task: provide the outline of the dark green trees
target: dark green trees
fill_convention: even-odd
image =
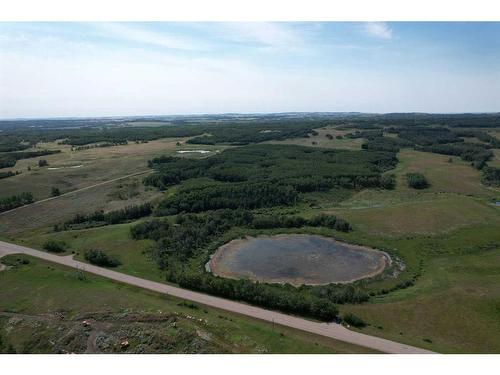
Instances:
[[[415,189],[422,189],[426,188],[430,185],[429,184],[427,180],[423,174],[415,172],[416,173],[407,173],[406,175],[408,186]]]

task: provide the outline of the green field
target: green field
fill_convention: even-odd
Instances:
[[[432,258],[426,261],[424,274],[414,287],[375,298],[370,304],[344,306],[343,310],[355,313],[371,324],[363,332],[418,346],[425,346],[444,353],[498,353],[500,349],[500,337],[495,333],[500,331],[500,291],[498,287],[500,283],[500,248],[461,255],[457,254]]]
[[[223,146],[219,147],[190,145],[184,142],[189,138],[167,138],[143,143],[130,142],[126,145],[122,145],[106,147],[96,147],[84,150],[71,150],[71,146],[54,143],[40,143],[32,150],[61,150],[61,153],[34,158],[18,160],[14,167],[0,170],[17,170],[23,173],[3,180],[0,184],[0,197],[16,194],[20,191],[31,191],[37,201],[51,196],[51,187],[57,187],[63,193],[75,190],[135,173],[148,170],[147,161],[156,156],[166,154],[176,154],[180,150],[202,149],[207,150],[223,150]],[[38,159],[45,159],[50,164],[46,167],[38,167]],[[177,146],[178,141],[181,145]]]
[[[181,266],[203,273],[202,265],[220,242],[248,235],[287,233],[312,233],[387,251],[402,266],[397,271],[355,283],[355,287],[370,295],[369,302],[338,304],[341,314],[352,312],[367,323],[361,332],[445,353],[500,353],[500,258],[500,207],[493,204],[500,199],[500,189],[481,184],[481,172],[459,157],[403,148],[397,153],[398,165],[384,174],[395,174],[395,189],[338,187],[302,192],[294,204],[258,207],[251,211],[257,215],[292,215],[310,219],[319,213],[333,214],[348,221],[354,230],[346,233],[325,227],[254,229],[242,226],[234,227],[208,242]],[[277,329],[267,324],[209,309],[178,306],[179,301],[88,275],[86,281],[78,280],[76,272],[33,259],[26,265],[19,264],[12,255],[6,260],[15,266],[0,273],[0,330],[17,351],[51,352],[53,348],[47,342],[61,340],[56,330],[81,332],[81,317],[88,314],[98,320],[108,336],[118,340],[117,332],[124,332],[122,314],[181,314],[179,321],[186,339],[170,346],[146,346],[148,352],[359,352],[363,349],[281,328]],[[163,186],[164,191],[142,184],[143,176],[136,176],[26,207],[0,215],[0,237],[41,250],[48,239],[65,242],[66,254],[75,253],[75,258],[84,261],[83,254],[89,249],[98,249],[120,260],[117,271],[166,283],[166,272],[159,269],[149,250],[158,245],[152,240],[133,240],[129,230],[138,222],[130,222],[87,229],[53,232],[52,227],[81,213],[102,209],[106,212],[147,201],[157,202],[210,188],[235,183],[198,172],[176,184]],[[146,161],[162,154],[198,159],[218,154],[231,146],[227,143],[213,145],[175,144],[188,138],[170,138],[141,143],[77,151],[54,143],[38,146],[44,148],[63,148],[63,153],[44,157],[55,170],[34,167],[39,158],[19,160],[14,170],[19,168],[24,173],[0,181],[0,196],[16,193],[29,186],[38,200],[48,197],[52,186],[58,186],[63,193],[138,171],[148,171]],[[328,170],[333,174],[336,161],[311,159],[305,168],[284,150],[274,159],[267,154],[257,161],[239,149],[220,165],[205,164],[226,178],[239,177],[234,185],[246,183],[255,178],[274,184],[299,171],[304,174]],[[358,129],[342,130],[333,125],[316,128],[317,135],[261,143],[307,146],[306,155],[313,149],[333,149],[359,151],[366,138],[335,138]],[[155,328],[161,329],[161,341],[172,342],[171,321],[152,324],[141,320],[135,329],[153,333]],[[429,188],[418,190],[408,187],[406,173],[421,172],[429,182]],[[64,328],[51,318],[46,320],[40,316],[52,316],[60,310],[65,312]],[[8,314],[26,314],[18,330],[10,320],[16,317]],[[76,342],[67,346],[77,351],[88,350],[87,342]],[[178,150],[211,150],[210,154],[178,154]],[[493,149],[494,156],[487,165],[499,167],[499,149]],[[208,320],[210,324],[202,328],[186,315]],[[181,164],[176,171],[181,175],[189,167],[196,171],[196,164]],[[129,351],[139,351],[142,347],[135,335]],[[30,338],[37,327],[41,330],[39,344]],[[176,211],[159,214],[175,223]],[[464,137],[467,143],[484,143],[473,137]],[[140,122],[141,126],[158,126],[153,122]],[[165,172],[172,172],[173,164],[166,164]],[[115,342],[106,352],[118,350]],[[389,133],[383,137],[397,138],[397,134]],[[63,168],[83,164],[79,169]],[[335,168],[346,167],[341,160]],[[193,209],[191,215],[204,215],[199,212]],[[498,130],[487,131],[498,137]]]
[[[21,353],[99,352],[156,353],[366,353],[370,351],[363,348],[281,327],[201,306],[186,304],[181,300],[113,282],[88,274],[81,280],[76,271],[30,257],[13,255],[2,260],[12,268],[0,273],[0,336],[2,340],[0,351],[15,351]],[[123,349],[120,344],[126,339],[130,345]],[[91,322],[90,328],[82,325],[84,319]],[[27,259],[30,264],[22,264],[22,259]]]
[[[311,133],[309,138],[297,138],[279,141],[270,141],[267,143],[276,144],[288,144],[304,146],[308,146],[335,149],[360,150],[363,142],[363,138],[354,138],[356,139],[347,138],[337,139],[336,136],[343,136],[356,130],[356,129],[349,130],[347,131],[338,129],[332,126],[329,126],[315,129],[318,135],[312,135]],[[325,136],[330,133],[333,137],[333,139],[329,139]]]

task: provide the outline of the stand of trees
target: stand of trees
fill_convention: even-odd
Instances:
[[[164,156],[150,160],[149,165],[157,171],[146,177],[143,183],[163,189],[193,178],[208,177],[214,181],[207,183],[201,183],[180,188],[177,192],[160,203],[156,215],[175,214],[181,212],[197,212],[225,208],[236,208],[251,209],[295,204],[300,198],[300,193],[324,191],[337,187],[356,189],[367,187],[391,187],[386,178],[382,178],[383,172],[394,167],[397,161],[394,153],[374,151],[346,151],[315,149],[308,147],[268,145],[253,145],[229,150],[207,159],[197,160]]]
[[[56,225],[54,229],[57,231],[71,229],[86,228],[97,226],[116,224],[134,220],[150,215],[152,213],[153,207],[151,203],[148,202],[140,205],[129,206],[119,210],[112,211],[105,213],[101,210],[99,210],[89,214],[77,214],[71,219],[65,222],[61,225]]]
[[[245,227],[257,229],[292,228],[307,226],[322,226],[342,231],[352,230],[349,223],[332,215],[320,214],[308,220],[298,216],[276,215],[257,215],[248,210],[237,209],[233,210],[225,209],[202,214],[181,214],[176,217],[174,223],[164,218],[157,218],[136,224],[131,229],[131,236],[135,239],[153,239],[157,245],[152,250],[151,255],[161,268],[166,271],[167,279],[185,287],[229,298],[242,300],[269,308],[310,316],[323,320],[335,320],[338,314],[335,303],[356,303],[368,300],[368,294],[353,286],[342,286],[306,287],[296,288],[289,285],[282,285],[255,283],[247,280],[235,280],[220,278],[205,272],[202,264],[195,267],[188,266],[192,259],[199,259],[202,254],[206,254],[207,246],[216,242],[225,232],[234,227]]]
[[[485,185],[497,187],[500,186],[500,168],[492,167],[486,166],[488,167],[483,168],[482,173],[482,181]]]
[[[24,205],[29,204],[34,202],[33,195],[29,192],[24,192],[19,194],[3,198],[0,198],[0,212],[4,212]]]

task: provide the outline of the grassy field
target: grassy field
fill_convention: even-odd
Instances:
[[[136,143],[132,142],[126,145],[106,147],[97,147],[73,152],[70,145],[61,145],[54,143],[39,144],[35,150],[50,149],[61,149],[62,153],[34,158],[19,160],[13,168],[4,169],[22,171],[19,175],[3,179],[0,185],[0,197],[18,194],[20,190],[33,192],[36,201],[50,196],[52,187],[57,187],[63,193],[134,173],[148,170],[147,161],[153,157],[165,154],[176,154],[180,150],[202,149],[207,150],[221,150],[223,147],[189,145],[184,142],[189,138],[168,138],[142,143]],[[46,167],[38,167],[38,159],[45,159],[50,164]],[[195,157],[200,154],[184,154],[183,156]]]
[[[39,168],[34,166],[39,158],[20,160],[14,169],[23,170],[20,175],[4,179],[0,182],[0,197],[16,194],[22,191],[29,191],[33,193],[36,200],[48,198],[52,187],[58,187],[62,194],[142,171],[149,172],[147,161],[155,156],[164,155],[173,155],[190,158],[198,158],[210,156],[229,146],[192,145],[184,143],[187,138],[170,138],[143,143],[130,143],[126,145],[93,148],[81,151],[71,151],[71,147],[54,143],[38,145],[42,149],[63,149],[62,153],[44,157],[49,163],[48,167]],[[99,210],[109,211],[155,199],[163,194],[152,188],[145,188],[142,182],[143,176],[139,175],[86,190],[78,191],[53,200],[46,201],[36,205],[23,207],[18,210],[0,215],[0,237],[10,239],[21,235],[25,236],[35,231],[47,231],[54,225],[72,217],[77,213],[87,213]],[[178,151],[201,150],[211,151],[209,154],[190,153],[178,153]],[[82,165],[78,169],[69,167]],[[26,170],[31,165],[31,171]],[[53,170],[48,168],[61,168]]]
[[[392,293],[386,296],[374,298],[370,304],[343,306],[342,310],[353,312],[371,324],[363,332],[419,346],[425,346],[444,353],[498,353],[500,349],[500,336],[496,333],[500,332],[500,288],[500,247],[496,249],[470,254],[435,257],[426,262],[425,271],[422,277],[414,287]]]
[[[383,249],[404,260],[405,268],[397,278],[375,279],[362,284],[369,290],[391,289],[404,280],[416,279],[415,285],[374,297],[366,304],[339,306],[343,312],[352,312],[361,317],[369,324],[363,332],[441,352],[500,353],[500,292],[500,208],[490,203],[500,197],[500,190],[486,187],[480,183],[480,172],[458,158],[424,152],[405,149],[398,153],[399,165],[390,172],[396,175],[397,185],[394,190],[366,189],[358,192],[338,190],[304,195],[305,199],[299,206],[274,209],[275,211],[309,217],[319,212],[333,213],[349,221],[355,230],[349,233],[317,230],[319,234],[333,235],[342,240]],[[85,191],[0,216],[0,232],[2,236],[39,249],[48,238],[60,239],[69,245],[68,252],[75,252],[78,259],[90,248],[97,248],[119,258],[123,264],[116,270],[162,282],[163,276],[145,254],[151,243],[147,241],[133,241],[129,236],[130,223],[83,230],[52,233],[51,226],[79,212],[90,211],[100,208],[108,210],[159,197],[162,193],[144,189],[138,177]],[[43,314],[63,307],[70,293],[96,295],[96,302],[87,300],[67,302],[72,315],[80,310],[96,312],[99,304],[117,313],[120,309],[194,312],[162,297],[92,277],[89,285],[84,284],[70,271],[33,260],[31,264],[0,273],[0,282],[19,287],[14,293],[7,288],[0,290],[0,307],[5,311],[13,309],[16,313]],[[278,340],[268,324],[232,317],[214,321],[213,337],[220,337],[217,328],[225,332],[215,346],[206,345],[205,350],[255,352],[265,348],[269,352],[356,351],[360,349],[337,343],[321,342],[314,338],[288,331]],[[89,155],[96,152],[113,161],[107,168],[116,168],[124,174],[126,164],[118,160],[129,158],[137,168],[143,167],[146,160],[154,155],[190,149],[217,150],[223,147],[192,145],[176,146],[174,140],[163,140],[143,144],[88,150]],[[336,139],[335,135],[347,132],[327,127],[316,130],[320,135],[274,143],[334,148],[360,149],[363,139]],[[406,185],[405,175],[409,172],[421,172],[428,178],[431,187],[423,190],[413,190]],[[22,182],[21,175],[3,180],[19,181],[17,187],[34,185],[40,176],[35,175]],[[45,169],[39,173],[60,172],[71,180],[71,173],[80,173],[82,167],[73,171]],[[60,154],[46,157],[51,166],[63,162]],[[102,176],[106,169],[91,163],[93,171]],[[55,294],[58,284],[65,283],[61,297]],[[42,197],[54,180],[49,180],[40,191]],[[499,150],[494,150],[497,157],[488,164],[498,166]],[[178,187],[172,187],[165,194],[174,194]],[[196,185],[199,181],[190,180],[183,183]],[[197,154],[183,154],[187,157],[201,157]],[[332,141],[325,137],[328,133],[334,135]],[[20,165],[34,160],[19,160]],[[32,297],[41,307],[30,303]],[[16,348],[22,349],[23,343],[16,343]],[[31,272],[35,278],[24,277]],[[216,314],[209,310],[209,317]]]
[[[396,237],[411,235],[434,235],[469,226],[488,225],[500,225],[500,213],[498,208],[491,205],[491,200],[499,196],[500,190],[481,185],[479,172],[458,158],[452,158],[453,162],[448,162],[449,157],[430,153],[411,150],[403,150],[397,155],[400,162],[396,168],[388,173],[395,174],[397,183],[395,190],[384,190],[368,189],[360,191],[337,205],[333,205],[330,211],[348,219],[356,228],[371,235]],[[422,190],[411,189],[407,186],[405,174],[411,172],[422,172],[430,182],[430,187]]]
[[[66,351],[85,352],[90,348],[98,352],[137,352],[184,353],[188,352],[205,353],[215,352],[250,353],[365,353],[370,351],[362,348],[258,321],[201,306],[185,304],[181,300],[117,283],[87,273],[83,279],[73,270],[25,256],[14,256],[3,259],[11,268],[0,273],[0,332],[5,352],[9,346],[17,352],[57,352],[65,347]],[[82,325],[83,320],[91,321],[91,326],[84,330]],[[126,339],[130,345],[124,349],[119,343]],[[22,259],[28,260],[29,264],[23,264]]]
[[[53,225],[60,223],[71,218],[78,213],[89,213],[100,209],[108,211],[151,200],[161,196],[161,192],[153,189],[145,189],[142,183],[142,177],[138,176],[125,180],[114,182],[86,190],[74,192],[56,199],[42,202],[32,205],[25,206],[13,211],[0,214],[0,237],[11,239],[28,236],[34,233],[44,233],[52,230]],[[122,190],[128,191],[127,184],[137,184],[137,194],[130,197]],[[125,195],[124,199],[119,198],[120,192]]]
[[[309,138],[297,138],[280,141],[271,141],[266,143],[279,144],[290,144],[304,146],[311,146],[325,148],[345,149],[350,150],[360,150],[364,140],[361,138],[352,139],[348,138],[337,139],[336,136],[343,136],[356,130],[357,129],[343,130],[339,130],[332,126],[322,127],[314,130],[319,134],[315,136],[311,134]],[[325,136],[330,133],[333,137],[333,139],[329,139]]]
[[[469,163],[465,162],[458,157],[454,157],[404,149],[398,153],[398,158],[400,162],[395,170],[390,173],[395,173],[397,177],[397,187],[396,192],[414,190],[407,186],[405,178],[406,173],[415,172],[419,172],[424,174],[430,183],[430,187],[424,191],[437,193],[446,192],[479,197],[490,198],[500,193],[500,189],[495,189],[489,188],[480,183],[481,172],[471,167]]]
[[[30,237],[20,242],[24,245],[43,250],[43,244],[50,239],[63,242],[67,245],[66,252],[60,255],[75,254],[75,258],[85,262],[84,255],[85,251],[92,249],[98,249],[103,251],[109,255],[117,258],[123,263],[114,270],[122,272],[156,281],[165,281],[165,277],[154,262],[147,255],[147,251],[154,241],[147,240],[133,241],[130,236],[130,228],[131,224],[119,224],[110,226],[81,230],[66,231],[54,233],[48,233]]]

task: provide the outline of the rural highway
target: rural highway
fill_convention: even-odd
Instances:
[[[157,292],[192,301],[205,305],[240,314],[319,335],[388,353],[405,354],[429,354],[434,352],[423,349],[352,331],[336,323],[320,323],[249,305],[180,288],[136,277],[74,260],[73,255],[59,256],[30,248],[0,241],[0,258],[6,255],[20,253],[43,259],[52,262],[79,269],[120,282]]]
[[[129,178],[134,176],[152,172],[154,170],[150,169],[151,170],[142,171],[130,174],[112,179],[88,186],[74,190],[61,194],[57,196],[51,197],[36,201],[32,203],[14,208],[10,210],[4,211],[0,213],[0,216],[11,212],[17,210],[23,209],[23,208],[39,204],[48,201],[61,198],[66,196],[93,188],[110,183]]]

